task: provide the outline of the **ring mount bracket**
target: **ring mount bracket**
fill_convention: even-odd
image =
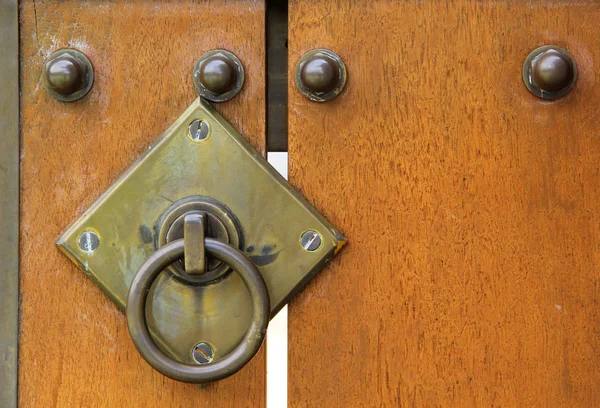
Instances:
[[[184,237],[184,217],[189,214],[206,214],[209,233],[209,237],[228,243],[237,248],[243,248],[243,233],[239,222],[234,214],[222,203],[209,197],[191,196],[179,200],[171,205],[160,217],[154,228],[155,232],[155,249],[161,248],[168,243]],[[210,259],[208,263],[208,269],[204,275],[192,275],[185,272],[185,268],[182,260],[177,261],[168,268],[174,275],[190,283],[211,283],[223,277],[232,269],[216,259]]]
[[[161,245],[161,230],[167,237],[169,229],[163,225],[165,218],[181,205],[190,205],[192,210],[206,212],[206,206],[215,205],[221,216],[216,218],[228,236],[228,240],[251,259],[264,279],[270,298],[270,315],[274,316],[338,251],[346,242],[345,237],[287,183],[247,141],[207,103],[197,98],[183,113],[90,208],[57,239],[58,247],[89,276],[121,309],[125,311],[130,284],[139,269]],[[219,272],[218,278],[197,282],[174,278],[174,272],[166,270],[157,277],[148,296],[146,308],[146,319],[154,340],[168,355],[184,363],[196,364],[191,353],[199,342],[210,344],[214,352],[213,361],[217,362],[233,351],[243,338],[252,322],[252,300],[243,281],[237,273]],[[211,136],[199,140],[189,137],[189,126],[199,120],[208,124]],[[307,250],[300,240],[305,231],[316,231],[322,241],[316,249]],[[92,234],[99,239],[93,251],[80,244],[80,238]],[[210,261],[206,273],[198,276],[201,280],[210,273]]]

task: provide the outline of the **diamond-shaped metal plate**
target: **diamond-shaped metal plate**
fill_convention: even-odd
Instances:
[[[266,282],[270,296],[273,316],[302,288],[345,243],[345,238],[275,171],[258,152],[209,105],[197,99],[106,192],[73,224],[58,239],[57,244],[121,309],[125,308],[130,283],[139,268],[155,250],[156,224],[163,213],[175,202],[188,196],[207,196],[224,203],[236,216],[243,231],[243,251],[254,261]],[[181,361],[192,362],[192,348],[201,341],[212,345],[217,360],[233,350],[243,337],[250,323],[252,309],[249,294],[236,272],[212,284],[188,284],[165,270],[155,282],[147,304],[147,320],[154,337],[164,350]],[[322,237],[322,244],[315,252],[305,250],[300,242],[301,235],[309,230],[317,231]],[[209,124],[209,136],[198,142],[188,135],[188,127],[195,120],[201,120]],[[99,245],[93,252],[80,248],[79,237],[86,232],[94,232],[99,238]]]

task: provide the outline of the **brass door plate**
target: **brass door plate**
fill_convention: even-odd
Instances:
[[[259,153],[208,104],[198,98],[93,205],[58,238],[57,245],[74,262],[121,308],[125,310],[130,282],[140,267],[156,249],[159,221],[167,209],[180,200],[195,196],[208,197],[225,205],[237,219],[241,228],[240,249],[254,261],[265,280],[271,300],[271,316],[275,315],[337,252],[346,243],[345,238],[275,171]],[[165,270],[155,282],[147,304],[147,322],[157,343],[168,353],[181,361],[193,363],[192,351],[199,342],[212,345],[215,361],[232,351],[241,340],[250,324],[252,309],[249,293],[237,273],[229,273],[210,283],[202,282],[188,283],[169,270]],[[315,249],[314,241],[309,248],[301,238],[308,231],[316,231],[321,237],[321,244]]]

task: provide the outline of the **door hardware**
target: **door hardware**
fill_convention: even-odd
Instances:
[[[184,217],[184,258],[185,264],[184,268],[187,273],[191,275],[203,275],[206,271],[206,253],[204,245],[204,241],[206,237],[207,228],[206,213],[189,214]]]
[[[195,120],[188,126],[188,133],[190,138],[195,141],[201,141],[209,137],[210,133],[210,129],[208,123],[204,121],[199,120]]]
[[[57,245],[71,259],[122,309],[127,311],[128,325],[136,346],[144,358],[161,373],[181,381],[200,383],[218,380],[234,373],[250,360],[260,346],[269,320],[331,259],[346,242],[345,238],[328,222],[267,163],[265,159],[206,102],[198,98],[90,208],[59,237]]]
[[[315,251],[320,247],[322,240],[321,235],[314,231],[307,231],[301,235],[301,243],[303,248],[308,251]]]
[[[173,379],[185,382],[199,383],[215,381],[226,377],[242,368],[258,351],[263,341],[270,316],[270,302],[268,290],[262,276],[252,261],[238,249],[221,241],[204,237],[204,217],[200,215],[189,215],[185,217],[184,238],[172,242],[157,250],[142,266],[136,274],[130,286],[126,313],[130,333],[136,347],[145,360],[156,370]],[[203,256],[205,251],[233,269],[242,279],[251,296],[253,312],[250,326],[244,337],[234,349],[219,361],[213,364],[201,365],[182,362],[170,357],[153,340],[146,321],[146,304],[152,285],[160,273],[175,261],[185,256],[187,266],[190,252],[196,251]],[[194,229],[202,239],[190,248],[188,238],[195,234]],[[198,346],[194,346],[192,353],[198,353]],[[186,271],[191,274],[191,270]]]
[[[571,54],[564,48],[552,45],[546,45],[538,48],[531,52],[524,62],[522,75],[525,84],[529,91],[540,98],[551,100],[556,99],[563,96],[572,89],[577,79],[577,69],[575,61]]]
[[[94,81],[94,73],[92,65],[89,59],[80,51],[73,49],[63,49],[55,52],[47,59],[43,67],[42,74],[42,81],[47,92],[56,99],[63,102],[71,102],[76,101],[82,98],[88,93],[92,86]]]
[[[214,356],[214,353],[211,346],[206,343],[199,343],[194,347],[193,356],[194,360],[199,364],[206,364],[211,362]]]
[[[192,215],[203,215],[205,219],[205,229],[207,237],[216,239],[236,247],[241,247],[243,243],[242,238],[242,229],[235,215],[223,204],[209,197],[195,196],[189,196],[175,202],[165,210],[154,227],[155,235],[155,248],[160,248],[176,240],[186,238],[184,233],[186,226],[185,219]],[[229,271],[228,267],[215,259],[210,259],[204,273],[194,273],[179,260],[168,268],[174,276],[191,283],[204,283],[214,281],[221,278]],[[191,261],[187,257],[184,262]]]
[[[199,96],[212,102],[223,102],[231,99],[239,93],[244,83],[244,68],[239,58],[229,51],[223,50],[213,50],[202,55],[195,65],[193,72],[193,79],[194,85]]]
[[[332,51],[325,49],[315,49],[304,54],[297,63],[294,76],[296,85],[302,94],[312,101],[323,102],[330,100],[338,96],[342,91],[346,82],[347,74],[345,65],[340,57]]]

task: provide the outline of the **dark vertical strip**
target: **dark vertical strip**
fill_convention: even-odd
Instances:
[[[288,7],[287,0],[267,0],[266,23],[267,27],[266,31],[267,71],[266,76],[267,98],[267,145],[268,151],[287,151],[287,65],[288,51],[287,47],[288,25]]]
[[[19,66],[18,43],[18,11],[17,0],[0,0],[0,61],[2,68],[0,72],[0,408],[13,408],[17,406],[18,324],[18,270],[19,232],[18,228],[19,212]]]

